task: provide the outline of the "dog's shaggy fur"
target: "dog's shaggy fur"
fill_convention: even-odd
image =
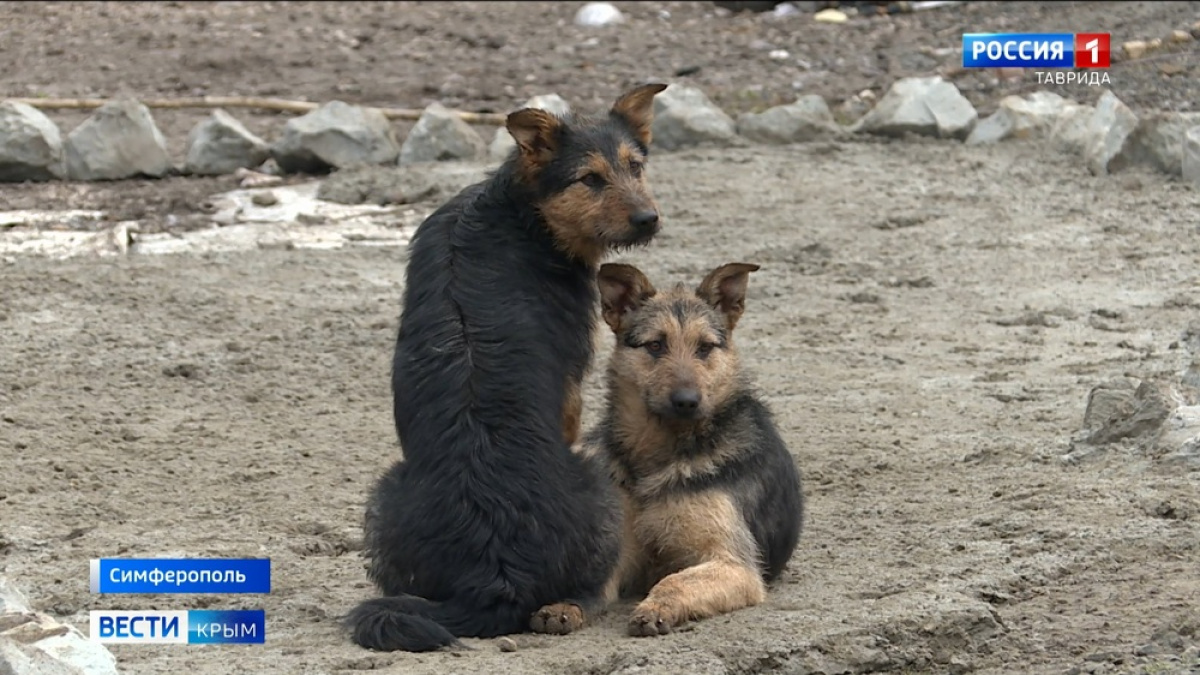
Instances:
[[[779,435],[766,406],[754,395],[733,344],[733,331],[743,311],[749,273],[758,269],[757,265],[734,263],[714,269],[693,292],[681,286],[659,293],[643,273],[630,265],[604,264],[598,275],[604,318],[617,338],[607,371],[608,395],[605,419],[583,444],[581,455],[604,458],[622,495],[624,508],[623,547],[616,579],[624,592],[645,596],[628,621],[629,633],[640,636],[660,635],[687,621],[717,615],[764,602],[768,584],[781,575],[799,540],[804,510],[799,472]]]
[[[394,418],[404,457],[381,478],[370,499],[364,530],[370,576],[385,596],[362,603],[347,618],[355,642],[379,650],[426,651],[457,643],[457,636],[488,637],[530,629],[563,634],[582,626],[586,611],[600,602],[618,557],[620,515],[616,496],[600,471],[569,450],[579,434],[581,383],[591,361],[597,299],[596,272],[602,257],[611,250],[648,243],[659,230],[658,214],[643,172],[650,139],[653,98],[665,85],[644,85],[621,97],[605,117],[587,119],[525,108],[510,115],[506,124],[518,147],[495,174],[452,198],[421,225],[410,244],[403,312],[393,360]]]

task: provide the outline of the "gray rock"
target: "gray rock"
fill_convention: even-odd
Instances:
[[[117,675],[116,659],[103,644],[90,640],[75,627],[61,623],[46,614],[30,610],[25,596],[4,577],[0,575],[0,674],[31,675]]]
[[[1071,107],[1077,105],[1052,92],[1038,91],[1026,97],[1008,96],[1000,101],[997,111],[977,124],[965,141],[968,145],[988,144],[1010,139],[1020,139],[1039,138],[1048,134],[1059,117]]]
[[[1139,122],[1136,115],[1110,91],[1105,91],[1100,98],[1089,123],[1089,137],[1084,148],[1084,158],[1092,175],[1104,175],[1109,173],[1110,163],[1121,154]]]
[[[1181,170],[1184,180],[1196,185],[1200,185],[1200,126],[1189,129],[1185,133],[1181,161]]]
[[[270,157],[270,150],[268,144],[245,128],[238,120],[222,110],[215,110],[209,118],[196,125],[189,134],[185,164],[185,172],[201,175],[219,175],[230,174],[241,168],[251,168],[261,165]]]
[[[745,113],[739,116],[736,126],[738,134],[752,141],[770,144],[785,144],[809,141],[837,134],[841,131],[824,99],[818,95],[804,95],[791,104],[773,107],[761,113]]]
[[[1171,393],[1168,387],[1159,383],[1147,381],[1141,383],[1134,392],[1133,399],[1125,404],[1114,406],[1114,410],[1123,413],[1108,418],[1093,428],[1087,439],[1088,444],[1103,445],[1126,440],[1144,443],[1152,443],[1156,441],[1165,422],[1173,410]]]
[[[122,99],[104,104],[68,135],[65,145],[67,176],[73,180],[116,180],[138,176],[161,177],[173,170],[164,139],[146,106],[132,99]]]
[[[558,95],[552,94],[533,96],[521,108],[532,108],[546,110],[557,116],[567,116],[570,112],[570,105]],[[494,161],[503,161],[516,146],[515,142],[506,128],[502,126],[497,130],[493,139],[488,148],[488,157]]]
[[[733,119],[712,103],[701,90],[683,85],[672,85],[654,98],[654,118],[651,131],[654,146],[664,150],[673,150],[705,144],[722,145],[731,143],[736,137],[736,125]]]
[[[450,198],[468,186],[481,181],[487,177],[483,166],[469,163],[448,162],[409,166],[367,166],[337,171],[321,182],[316,195],[321,200],[350,205],[365,204],[389,205],[440,202]]]
[[[1128,417],[1136,410],[1136,384],[1131,379],[1121,378],[1098,386],[1092,389],[1088,397],[1083,423],[1083,429],[1097,431],[1112,423]]]
[[[474,160],[481,156],[485,149],[485,143],[476,131],[453,112],[437,103],[433,103],[425,109],[400,148],[399,157],[399,164],[404,165],[428,162],[456,160]]]
[[[965,139],[973,129],[979,117],[972,105],[953,84],[939,76],[906,78],[896,81],[876,106],[854,125],[853,130],[887,136],[898,136],[910,133],[941,138]]]
[[[1167,174],[1178,176],[1182,175],[1182,170],[1184,147],[1184,137],[1188,129],[1200,126],[1200,113],[1158,113],[1142,118],[1121,152],[1110,164],[1110,169],[1138,164],[1151,166]]]
[[[62,139],[58,126],[39,110],[26,104],[12,101],[0,102],[0,182],[41,181],[64,178],[66,173]]]
[[[331,169],[394,162],[399,152],[394,133],[388,120],[379,110],[352,105],[339,101],[332,101],[317,109],[287,122],[281,137],[271,149],[272,155],[284,172],[326,173]]]

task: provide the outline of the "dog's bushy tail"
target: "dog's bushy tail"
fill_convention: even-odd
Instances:
[[[353,610],[346,619],[346,625],[351,631],[353,640],[362,647],[383,651],[427,652],[450,646],[462,646],[457,637],[439,622],[435,615],[443,612],[439,604],[416,596],[404,595],[378,598],[365,601]]]
[[[505,603],[488,611],[468,607],[452,599],[446,602],[434,602],[414,595],[398,595],[367,600],[354,609],[345,620],[354,641],[362,647],[383,651],[427,652],[449,646],[463,647],[457,636],[492,637],[523,631],[527,619],[518,606]]]

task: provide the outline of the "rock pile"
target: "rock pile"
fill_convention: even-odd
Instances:
[[[63,140],[55,124],[37,109],[15,102],[0,103],[0,182],[55,180],[111,180],[140,176],[158,177],[177,172],[199,175],[221,175],[259,168],[273,161],[281,172],[320,174],[351,167],[426,164],[451,161],[504,160],[515,146],[506,129],[498,128],[489,144],[455,112],[435,103],[427,107],[401,145],[386,117],[379,110],[333,101],[286,123],[278,140],[269,145],[221,109],[191,130],[184,165],[177,169],[168,158],[163,139],[145,106],[128,98],[104,105]],[[807,94],[788,104],[743,114],[735,121],[697,88],[676,83],[655,98],[654,146],[663,152],[701,146],[801,143],[855,133],[892,137],[911,135],[957,140],[976,145],[1034,138],[1078,156],[1093,174],[1102,175],[1140,164],[1200,185],[1200,112],[1137,115],[1110,91],[1103,91],[1095,105],[1077,103],[1047,91],[1003,98],[994,114],[983,119],[952,82],[937,76],[898,79],[877,101],[865,91],[860,102],[875,104],[850,126],[839,125],[823,97]],[[554,93],[532,98],[524,105],[566,115],[571,111],[566,101]]]

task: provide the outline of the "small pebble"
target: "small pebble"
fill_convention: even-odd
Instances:
[[[278,199],[273,192],[268,191],[253,194],[251,201],[256,205],[266,207],[278,204]]]
[[[499,651],[506,653],[516,652],[518,648],[517,643],[512,638],[505,636],[497,639],[497,644]]]
[[[837,9],[830,8],[822,10],[813,15],[814,20],[819,22],[834,23],[844,23],[849,19],[846,13]]]

